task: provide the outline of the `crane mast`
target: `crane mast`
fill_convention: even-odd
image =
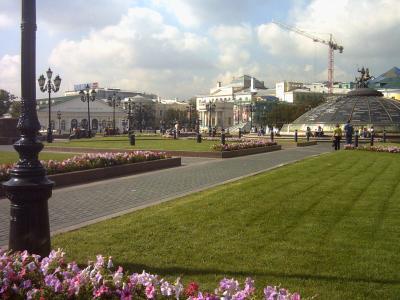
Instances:
[[[289,26],[285,24],[279,22],[273,21],[273,23],[286,30],[294,32],[298,34],[306,37],[316,42],[324,44],[328,46],[328,90],[331,95],[333,91],[334,75],[334,51],[337,50],[342,54],[344,47],[336,43],[333,38],[333,34],[329,34],[330,36],[329,40],[322,39],[307,32],[294,27]]]

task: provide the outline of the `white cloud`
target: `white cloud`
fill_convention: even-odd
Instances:
[[[227,70],[225,69],[231,70],[245,66],[249,63],[250,57],[250,50],[252,46],[253,34],[253,29],[249,25],[243,24],[238,26],[233,26],[221,25],[211,28],[210,33],[211,37],[213,37],[217,44],[219,49],[219,68]]]
[[[162,7],[175,16],[180,24],[187,27],[213,26],[217,24],[235,24],[249,21],[253,17],[255,12],[265,10],[266,12],[273,1],[269,0],[254,0],[250,1],[234,0],[189,0],[152,0],[152,2],[157,8]]]
[[[14,94],[20,95],[20,55],[5,55],[0,58],[0,88],[8,91]]]
[[[166,24],[162,16],[156,11],[146,8],[130,8],[116,25],[108,26],[100,30],[93,30],[88,37],[78,40],[62,40],[52,52],[50,58],[50,64],[63,73],[66,79],[65,84],[70,87],[76,82],[98,81],[104,86],[115,86],[128,89],[145,90],[149,92],[158,92],[166,96],[184,95],[189,96],[193,94],[193,81],[199,79],[205,71],[213,68],[213,64],[207,60],[211,49],[206,38],[189,32],[184,32],[175,27]]]
[[[14,23],[14,19],[9,16],[5,14],[0,13],[0,30],[3,29],[13,26],[15,22]]]
[[[357,65],[367,65],[378,74],[393,66],[398,65],[397,50],[400,46],[400,36],[396,33],[400,25],[400,5],[398,0],[378,0],[374,1],[360,0],[340,0],[333,2],[322,0],[314,0],[301,10],[294,10],[291,14],[291,25],[297,28],[303,29],[325,39],[330,38],[325,34],[320,34],[312,32],[333,33],[335,40],[344,47],[344,54],[335,53],[335,68],[343,70],[343,72],[336,72],[336,80],[350,80],[354,77]],[[260,44],[266,49],[268,53],[278,58],[291,58],[291,63],[310,64],[315,56],[315,44],[312,40],[292,32],[284,31],[273,24],[269,23],[258,27],[257,31]],[[316,63],[319,69],[326,68],[328,62],[327,47],[321,44],[317,50],[318,59]]]

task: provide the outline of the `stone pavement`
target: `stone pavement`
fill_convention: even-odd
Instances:
[[[294,148],[273,152],[227,159],[189,158],[182,158],[184,166],[125,177],[111,179],[88,184],[57,189],[53,191],[53,195],[49,200],[49,206],[50,224],[52,233],[75,229],[95,222],[178,197],[248,176],[295,161],[301,160],[308,157],[331,151],[330,144],[318,144],[320,145],[301,148]],[[0,201],[0,245],[7,245],[8,241],[9,221],[9,202],[6,198]]]

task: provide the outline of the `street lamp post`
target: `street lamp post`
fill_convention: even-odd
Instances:
[[[209,136],[211,136],[211,129],[212,131],[211,124],[212,126],[211,122],[212,112],[214,112],[216,107],[216,104],[211,102],[206,104],[206,111],[208,112],[209,116],[208,122]]]
[[[96,97],[96,92],[93,88],[90,92],[90,88],[88,84],[87,84],[85,90],[81,90],[79,94],[80,94],[82,103],[83,102],[87,102],[88,118],[88,130],[87,137],[90,138],[91,138],[91,130],[90,111],[90,107],[89,105],[90,101],[95,101]]]
[[[129,97],[128,102],[128,135],[130,135],[132,130],[132,101]]]
[[[58,125],[59,129],[59,134],[61,134],[61,117],[62,115],[60,111],[58,111],[57,114],[58,123],[59,127]]]
[[[53,138],[52,137],[52,131],[53,129],[51,125],[51,93],[54,92],[58,92],[60,87],[61,82],[61,78],[57,75],[52,83],[51,79],[53,74],[52,70],[49,68],[46,73],[47,77],[47,84],[45,78],[43,74],[39,77],[38,81],[40,88],[41,92],[48,92],[48,122],[47,137],[47,141],[48,143],[52,143]]]
[[[195,106],[191,104],[190,103],[188,107],[187,105],[187,111],[189,114],[189,128],[191,131],[192,127],[192,114],[194,107]]]
[[[116,133],[115,111],[115,107],[118,105],[121,100],[121,98],[114,92],[112,96],[113,97],[109,97],[108,100],[111,101],[113,108],[113,124],[112,122],[113,130],[113,135],[117,134]]]
[[[145,121],[143,115],[143,107],[142,103],[138,103],[135,107],[139,112],[138,122],[140,134],[141,133],[143,132],[143,128],[145,125]]]
[[[50,232],[48,208],[48,200],[51,196],[53,184],[46,176],[46,172],[38,158],[39,152],[43,149],[43,145],[38,138],[40,127],[36,109],[36,84],[35,80],[36,66],[36,0],[21,0],[22,13],[21,34],[21,113],[17,127],[21,133],[21,138],[13,145],[19,156],[19,160],[12,168],[10,172],[10,179],[3,184],[7,198],[11,201],[10,213],[9,249],[16,251],[26,250],[31,253],[37,254],[43,257],[48,255],[51,249],[50,240]]]
[[[250,115],[250,131],[252,130],[253,126],[253,111],[254,113],[256,108],[255,106],[252,102],[249,107]]]

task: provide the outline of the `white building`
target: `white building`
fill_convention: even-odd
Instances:
[[[63,133],[69,133],[74,128],[88,128],[88,102],[82,102],[80,96],[69,96],[67,97],[52,98],[51,109],[52,128]],[[90,120],[90,126],[93,131],[101,131],[108,127],[112,127],[113,115],[113,107],[101,99],[98,99],[89,103]],[[37,113],[42,129],[45,130],[48,126],[48,99],[39,99],[37,102]],[[121,107],[115,107],[115,121],[116,127],[122,129],[126,123],[126,113]],[[58,120],[58,112],[60,117]]]
[[[253,77],[246,75],[237,78],[233,78],[229,84],[223,86],[221,82],[218,82],[216,87],[210,89],[210,93],[207,95],[201,95],[196,98],[197,104],[197,110],[199,115],[201,128],[205,130],[208,126],[224,128],[247,123],[251,121],[251,112],[250,105],[256,101],[264,99],[268,99],[272,96],[268,93],[263,81],[260,81]],[[211,112],[207,108],[208,105],[215,105]]]

